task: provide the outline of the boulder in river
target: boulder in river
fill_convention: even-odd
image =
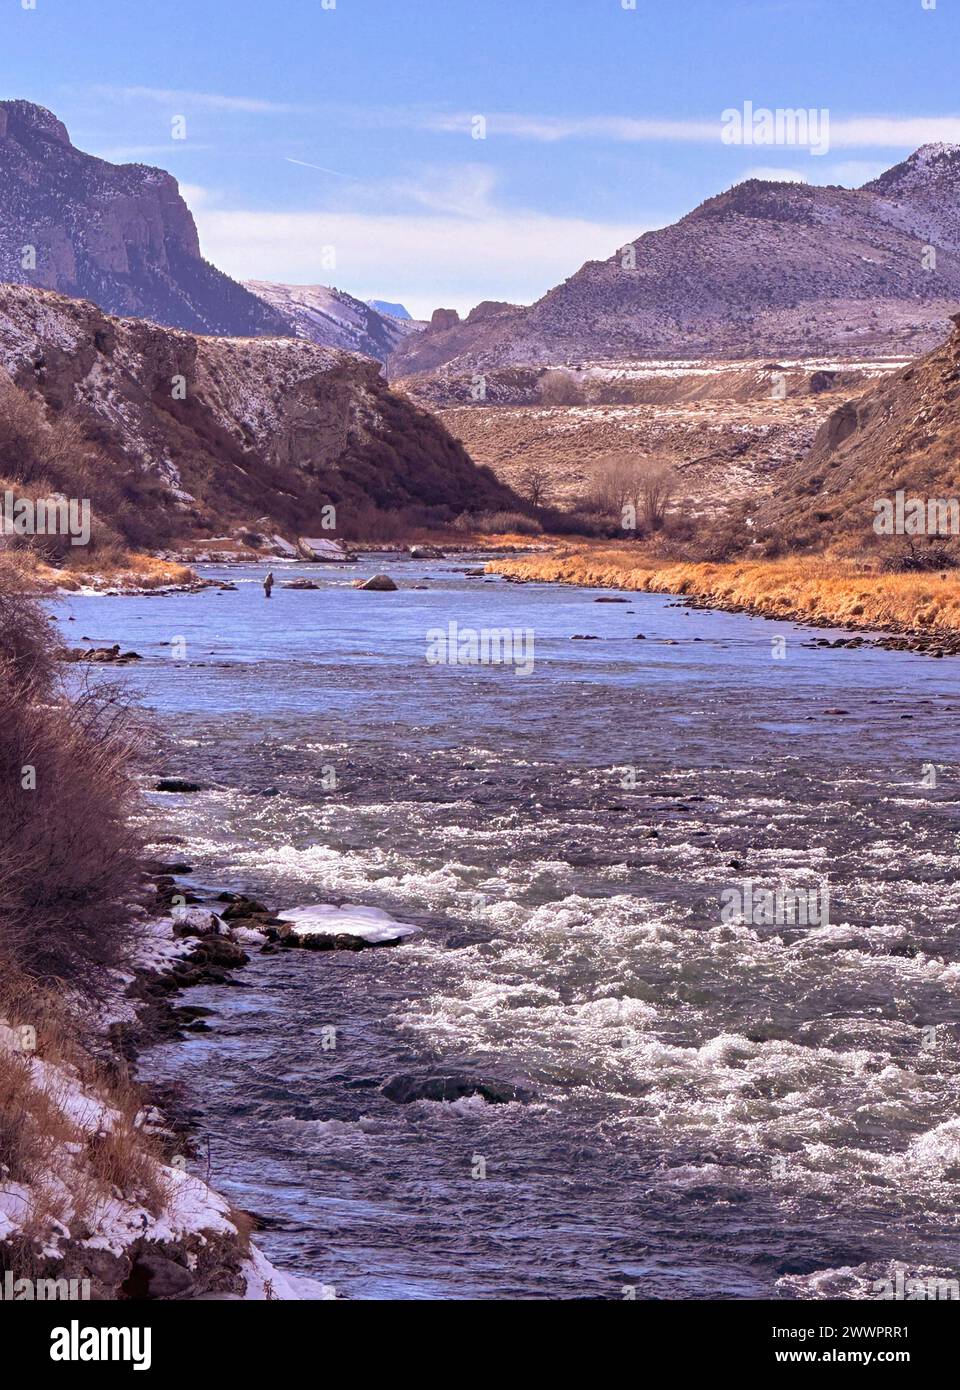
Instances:
[[[531,1092],[512,1083],[484,1077],[477,1078],[462,1074],[449,1074],[418,1077],[408,1074],[400,1074],[390,1079],[381,1089],[384,1095],[400,1104],[407,1104],[419,1100],[452,1101],[478,1095],[491,1104],[528,1103],[533,1097]]]
[[[297,543],[298,550],[304,558],[313,561],[336,563],[348,562],[354,558],[339,543],[328,538],[300,537]]]
[[[154,790],[159,792],[176,793],[195,793],[203,790],[202,785],[185,779],[175,778],[162,778],[155,785]]]
[[[394,581],[388,575],[378,574],[363,582],[357,580],[355,586],[363,590],[378,591],[395,591],[398,587]]]

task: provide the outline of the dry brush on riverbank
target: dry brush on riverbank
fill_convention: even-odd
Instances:
[[[105,681],[65,678],[58,663],[58,640],[46,614],[22,589],[15,567],[0,565],[0,975],[0,1280],[4,1298],[245,1296],[264,1297],[267,1283],[294,1290],[249,1244],[250,1222],[187,1170],[177,1153],[182,1146],[132,1078],[112,1021],[137,1031],[137,1004],[125,994],[143,958],[178,961],[183,945],[173,941],[173,922],[151,924],[145,916],[142,845],[132,825],[137,795],[132,769],[137,727],[129,707]],[[65,1279],[86,1293],[49,1292]],[[148,991],[158,969],[144,967]]]
[[[553,582],[639,591],[670,593],[722,608],[745,610],[765,617],[867,629],[960,637],[960,578],[957,571],[910,574],[884,574],[868,570],[853,560],[817,557],[715,564],[699,562],[665,562],[643,546],[587,545],[554,549],[550,553],[489,562],[486,569],[516,580]]]

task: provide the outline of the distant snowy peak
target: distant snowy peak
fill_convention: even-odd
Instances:
[[[365,301],[367,305],[379,313],[402,320],[412,320],[412,316],[404,305],[376,299],[369,299]]]
[[[365,355],[384,362],[401,340],[421,327],[410,318],[405,320],[383,312],[335,287],[320,285],[288,285],[265,281],[246,281],[245,288],[256,295],[285,319],[297,336],[318,344]]]

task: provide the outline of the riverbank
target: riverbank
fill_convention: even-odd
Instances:
[[[47,616],[6,564],[0,568],[0,821],[4,828],[4,853],[0,869],[0,1274],[7,1299],[323,1298],[324,1292],[275,1270],[250,1241],[254,1222],[187,1167],[191,1149],[183,1133],[140,1087],[133,1064],[141,1046],[198,1022],[195,1010],[171,1008],[170,997],[192,983],[226,983],[226,971],[248,960],[233,928],[186,932],[161,865],[145,865],[138,819],[142,800],[132,774],[139,729],[124,695],[112,686],[65,683],[58,663],[60,650]]]
[[[155,593],[176,592],[203,587],[194,570],[188,565],[137,552],[122,552],[118,554],[98,555],[88,563],[81,564],[81,557],[64,566],[52,566],[29,550],[14,550],[0,555],[0,563],[10,579],[25,591],[44,597],[58,593]]]
[[[514,581],[559,583],[588,587],[675,594],[698,606],[818,626],[887,633],[884,644],[941,654],[960,654],[960,571],[886,575],[868,571],[852,561],[819,557],[725,563],[663,562],[642,547],[589,543],[555,548],[551,553],[490,560],[485,569]]]

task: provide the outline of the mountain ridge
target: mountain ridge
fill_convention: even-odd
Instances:
[[[550,365],[659,358],[809,356],[833,352],[877,355],[930,350],[942,337],[960,298],[960,147],[926,145],[861,189],[750,179],[712,196],[671,225],[644,234],[603,261],[590,261],[530,306],[456,322],[444,319],[395,349],[387,366],[393,380],[443,368],[466,372],[522,363]]]

